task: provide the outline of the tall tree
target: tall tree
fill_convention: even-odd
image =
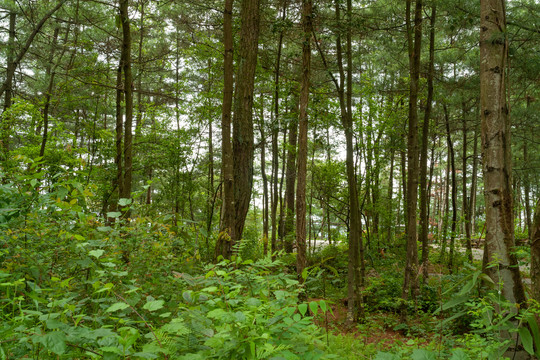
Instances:
[[[224,54],[223,74],[224,82],[221,125],[222,137],[222,169],[221,167],[223,185],[222,188],[222,202],[220,228],[220,233],[216,245],[215,256],[221,255],[227,258],[230,257],[232,244],[231,239],[234,220],[234,199],[233,176],[233,164],[231,134],[231,121],[233,98],[234,74],[233,61],[233,37],[232,22],[233,0],[225,0],[225,6],[223,18],[223,32]]]
[[[253,104],[255,72],[257,63],[259,28],[259,0],[243,0],[241,6],[241,24],[238,60],[238,72],[236,78],[236,83],[233,120],[233,172],[235,216],[232,237],[233,241],[241,239],[250,202],[253,182],[254,141],[252,108]]]
[[[132,44],[130,22],[128,10],[129,8],[128,0],[120,0],[119,7],[119,12],[122,29],[122,48],[121,46],[122,69],[124,78],[123,89],[125,108],[124,118],[123,161],[123,190],[120,194],[120,198],[131,198],[132,180],[132,175],[133,171],[132,166],[133,161],[132,154],[132,149],[133,145],[132,141],[133,103],[133,82],[131,66],[131,48]]]
[[[416,222],[417,218],[416,212],[417,204],[419,166],[418,151],[418,113],[417,109],[420,67],[420,59],[422,32],[422,0],[416,0],[416,4],[414,14],[414,30],[411,26],[410,15],[412,0],[407,0],[406,6],[407,28],[407,34],[409,54],[409,71],[410,75],[409,92],[408,138],[407,147],[407,164],[408,166],[407,177],[407,244],[405,273],[402,296],[405,300],[410,296],[415,300],[418,287],[418,279],[417,275],[418,269],[417,236]]]
[[[428,275],[428,262],[429,258],[428,233],[429,218],[428,211],[428,193],[427,170],[428,147],[429,129],[433,98],[434,59],[435,39],[436,4],[433,2],[430,20],[430,32],[429,55],[429,65],[427,81],[428,89],[422,129],[422,140],[420,166],[420,229],[419,240],[422,245],[422,259],[423,281],[426,282]],[[431,161],[432,165],[434,160],[432,157]]]
[[[288,0],[284,0],[281,15],[281,21],[282,23],[279,35],[277,52],[274,75],[274,86],[273,109],[272,134],[272,186],[271,215],[272,232],[271,233],[271,248],[273,252],[277,250],[277,230],[278,226],[277,221],[277,212],[279,196],[278,195],[278,173],[279,167],[278,144],[278,139],[280,119],[279,113],[280,91],[280,74],[282,51],[285,28],[284,23],[286,17],[288,2]]]
[[[482,132],[483,166],[486,212],[486,239],[488,262],[497,265],[487,270],[490,276],[496,284],[502,283],[502,294],[510,301],[514,303],[524,303],[526,299],[517,261],[513,251],[514,245],[514,229],[513,204],[511,184],[512,167],[510,133],[509,111],[506,98],[506,79],[508,46],[506,34],[505,0],[481,0],[480,45],[480,89]]]
[[[306,193],[308,142],[308,109],[310,81],[311,54],[312,14],[312,0],[303,0],[302,13],[303,39],[301,84],[299,108],[298,160],[298,175],[296,197],[296,234],[297,256],[297,272],[300,278],[303,279],[301,275],[307,265],[306,248]]]

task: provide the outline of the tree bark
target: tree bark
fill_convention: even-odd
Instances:
[[[223,17],[224,66],[223,70],[224,78],[224,82],[221,125],[222,130],[222,167],[221,169],[223,182],[222,193],[222,204],[220,218],[220,232],[216,243],[215,254],[215,258],[221,255],[225,258],[230,258],[232,251],[232,242],[231,238],[234,220],[234,195],[233,172],[233,163],[231,135],[231,121],[233,98],[233,88],[234,84],[233,75],[234,71],[233,64],[233,37],[232,22],[233,0],[225,0],[224,19]]]
[[[45,102],[43,110],[43,132],[41,145],[39,155],[41,157],[43,157],[45,153],[45,150],[48,138],[49,112],[51,99],[52,95],[52,91],[54,86],[55,70],[56,66],[53,66],[54,56],[56,49],[58,41],[58,37],[60,29],[58,25],[53,32],[53,37],[49,56],[48,63],[46,70],[46,75],[48,78],[48,84],[47,88],[45,92]]]
[[[429,249],[428,238],[428,229],[429,223],[428,206],[429,192],[428,194],[427,173],[428,143],[429,135],[429,127],[432,107],[433,93],[434,63],[435,22],[436,18],[436,5],[433,3],[431,12],[430,29],[429,60],[429,67],[427,83],[428,89],[424,119],[422,130],[422,141],[420,167],[420,233],[419,240],[422,245],[422,264],[423,282],[427,282],[428,274]],[[431,159],[432,164],[434,159]]]
[[[473,165],[471,175],[471,185],[469,203],[469,208],[468,215],[469,217],[468,222],[471,228],[471,237],[476,233],[476,196],[477,184],[478,162],[478,129],[476,128],[474,133],[473,156]]]
[[[502,295],[512,303],[524,303],[526,299],[516,257],[513,252],[514,246],[514,231],[513,204],[511,184],[511,176],[512,172],[509,109],[506,100],[506,85],[505,80],[507,68],[507,50],[505,4],[505,0],[480,0],[481,11],[480,34],[480,88],[482,132],[483,167],[485,190],[486,218],[486,241],[488,253],[488,262],[495,265],[487,270],[496,285],[502,283]]]
[[[263,182],[263,203],[262,201],[263,209],[263,233],[262,237],[263,243],[263,254],[266,256],[268,252],[269,218],[269,201],[268,180],[266,172],[266,138],[264,126],[264,99],[261,95],[260,127],[261,143],[261,175]]]
[[[295,199],[295,185],[297,177],[296,172],[297,168],[296,163],[297,151],[298,129],[298,122],[291,117],[289,124],[288,137],[285,182],[285,201],[283,235],[284,248],[287,253],[292,253],[294,242],[294,235]]]
[[[451,273],[453,272],[453,267],[455,244],[455,240],[457,224],[457,182],[456,178],[455,157],[453,143],[451,138],[450,129],[449,117],[448,110],[446,104],[443,104],[443,108],[444,112],[445,120],[447,143],[449,155],[450,163],[451,178],[452,198],[451,197],[452,205],[452,219],[450,239],[449,259],[448,263],[448,267]]]
[[[15,52],[16,25],[16,12],[12,9],[9,14],[9,28],[7,50],[7,73],[14,73],[16,64],[14,60]],[[6,79],[6,85],[4,107],[4,112],[11,106],[13,93],[13,77]]]
[[[302,59],[302,70],[300,94],[299,109],[298,165],[298,175],[296,197],[296,221],[297,273],[301,282],[305,279],[302,274],[307,265],[306,242],[306,213],[307,209],[306,202],[307,160],[308,154],[308,114],[307,114],[309,99],[311,55],[312,11],[312,0],[303,0],[302,5],[303,44]]]
[[[124,79],[124,84],[123,88],[125,108],[123,156],[123,168],[124,172],[123,179],[123,190],[120,194],[120,198],[131,198],[132,182],[132,136],[133,108],[133,85],[131,65],[131,47],[132,43],[131,36],[130,22],[128,14],[128,0],[120,0],[119,8],[122,27],[122,47],[121,56],[123,59],[122,63]]]
[[[250,202],[253,182],[254,139],[253,126],[253,116],[252,112],[253,102],[255,73],[257,62],[259,27],[259,0],[243,0],[241,6],[241,22],[237,80],[235,95],[233,121],[233,173],[235,214],[232,240],[237,241],[241,239]]]
[[[532,298],[540,303],[540,198],[536,205],[533,221],[530,234],[531,244],[531,278],[532,282],[531,291]]]
[[[462,118],[463,145],[462,154],[462,198],[463,196],[462,204],[463,216],[465,232],[466,242],[466,254],[468,259],[471,264],[473,260],[472,251],[471,228],[469,213],[470,209],[467,188],[467,121],[466,117],[467,111],[465,103],[463,103]]]
[[[273,112],[274,116],[272,124],[272,188],[271,211],[271,224],[272,228],[271,237],[271,251],[273,252],[277,251],[277,230],[278,226],[277,219],[277,211],[279,198],[278,189],[278,172],[279,168],[278,143],[278,139],[280,124],[279,112],[280,72],[282,48],[284,33],[284,28],[281,28],[279,36],[275,68],[274,79],[274,96],[273,103],[274,107]],[[288,4],[288,0],[284,0],[283,4],[281,20],[284,22],[286,18],[286,13]]]
[[[407,180],[407,240],[406,263],[402,296],[405,301],[410,297],[415,301],[418,290],[418,265],[416,215],[418,188],[419,163],[418,154],[418,119],[417,108],[420,65],[420,58],[422,27],[422,0],[416,0],[414,24],[414,42],[410,22],[410,9],[412,0],[407,0],[407,12],[410,76],[410,83],[408,127],[407,158],[408,167]],[[404,311],[401,316],[405,316]]]

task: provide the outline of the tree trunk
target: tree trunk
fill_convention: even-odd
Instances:
[[[124,92],[125,114],[124,128],[123,167],[124,172],[123,179],[123,190],[119,197],[128,199],[131,198],[132,180],[132,136],[133,108],[133,85],[131,65],[131,47],[132,43],[131,38],[130,21],[128,15],[128,0],[120,0],[119,8],[122,27],[122,49],[121,53],[124,78],[124,84],[123,88]]]
[[[476,193],[477,187],[478,153],[478,129],[475,129],[474,137],[473,152],[473,165],[471,175],[471,185],[469,203],[469,209],[468,213],[469,219],[467,220],[470,225],[471,231],[471,236],[475,235],[476,231]]]
[[[285,181],[286,181],[285,190],[285,208],[283,234],[284,248],[287,253],[293,253],[294,237],[295,198],[296,169],[297,143],[298,137],[298,123],[295,119],[291,117],[289,125],[288,136],[287,157]]]
[[[277,251],[277,229],[278,225],[277,221],[278,195],[278,173],[279,167],[278,144],[278,138],[280,125],[279,110],[279,96],[280,88],[279,84],[282,48],[284,33],[284,28],[282,28],[279,35],[278,45],[274,77],[274,97],[273,101],[274,109],[274,116],[272,124],[272,185],[271,216],[272,233],[271,234],[271,251],[273,252]],[[285,22],[288,2],[289,1],[285,0],[283,4],[281,20]]]
[[[531,278],[532,282],[531,291],[532,298],[540,303],[540,199],[539,199],[536,206],[535,212],[530,234],[531,244]]]
[[[7,73],[14,73],[16,65],[14,61],[15,51],[16,23],[16,13],[14,10],[10,10],[9,17],[9,29],[7,49]],[[6,79],[6,85],[4,107],[4,112],[11,106],[13,93],[13,77]]]
[[[60,28],[57,26],[54,31],[53,36],[46,72],[49,82],[45,94],[45,102],[43,110],[43,132],[41,145],[39,154],[40,158],[44,156],[46,146],[48,138],[49,112],[51,99],[52,95],[52,91],[54,86],[55,70],[56,66],[53,66],[54,56],[56,49],[58,41],[58,37]]]
[[[260,124],[261,146],[261,175],[263,182],[263,203],[262,201],[263,209],[263,232],[262,236],[263,244],[263,252],[266,257],[268,250],[268,244],[269,222],[269,211],[268,180],[266,172],[266,138],[264,126],[264,99],[261,95],[261,103]]]
[[[490,276],[496,284],[502,284],[502,295],[512,303],[524,303],[526,299],[516,258],[513,252],[514,248],[514,232],[513,205],[511,183],[511,176],[512,172],[509,109],[506,102],[506,88],[505,79],[507,67],[507,49],[505,7],[505,0],[480,0],[481,9],[480,56],[480,89],[482,128],[483,169],[485,189],[486,219],[486,241],[488,253],[488,262],[497,265],[487,270]]]
[[[395,154],[395,150],[393,147],[390,151],[390,166],[389,179],[387,193],[387,226],[386,230],[387,234],[386,237],[386,241],[388,245],[391,243],[392,235],[392,228],[394,223],[393,218],[393,192],[394,170]]]
[[[408,32],[410,75],[410,86],[408,126],[407,159],[408,166],[407,183],[407,240],[406,263],[402,296],[405,301],[410,297],[415,301],[418,290],[418,265],[416,217],[418,186],[418,177],[419,173],[418,168],[418,116],[417,112],[418,90],[420,67],[420,58],[422,27],[422,0],[416,0],[414,26],[414,44],[412,37],[412,32],[410,24],[410,8],[412,0],[407,0],[407,14]],[[405,316],[404,311],[401,316]]]
[[[472,251],[471,228],[470,218],[469,213],[470,209],[468,196],[467,191],[467,126],[467,122],[466,118],[467,112],[465,108],[465,104],[463,104],[462,119],[463,142],[462,157],[462,196],[463,198],[462,205],[466,242],[466,254],[468,259],[471,264],[473,260]]]
[[[223,182],[222,191],[222,201],[220,227],[220,232],[216,243],[215,254],[216,259],[220,255],[226,258],[230,258],[232,251],[232,242],[231,238],[234,220],[234,197],[233,174],[233,163],[231,133],[231,120],[233,97],[233,37],[232,22],[233,0],[225,0],[223,32],[224,52],[224,66],[223,70],[224,78],[224,82],[221,125],[222,131],[222,170],[221,168]]]
[[[306,248],[306,193],[308,138],[308,114],[307,114],[309,99],[311,53],[312,13],[312,0],[303,0],[302,7],[302,22],[304,35],[303,40],[301,86],[300,92],[299,111],[298,158],[298,175],[296,197],[296,221],[297,273],[301,282],[305,279],[302,274],[307,265]]]
[[[259,27],[259,0],[243,0],[241,6],[241,21],[239,55],[239,61],[235,94],[233,121],[233,173],[235,216],[232,236],[233,242],[241,239],[250,202],[253,182],[254,139],[253,126],[253,116],[252,112],[255,74],[257,62]]]
[[[448,263],[448,267],[451,273],[453,272],[453,267],[455,244],[455,240],[457,224],[457,182],[456,178],[455,157],[453,145],[450,133],[448,108],[447,110],[446,104],[443,105],[445,120],[447,143],[449,153],[451,177],[452,197],[451,199],[452,203],[452,221],[450,239],[449,259]]]
[[[123,110],[122,106],[124,93],[123,92],[122,72],[123,66],[123,58],[121,57],[117,68],[116,79],[116,111],[115,115],[116,119],[115,133],[116,137],[115,138],[116,152],[115,161],[117,173],[113,186],[113,193],[117,188],[119,197],[120,197],[123,192],[124,181],[123,180],[123,158],[122,153],[123,145],[122,147],[123,131]],[[111,210],[116,210],[117,205],[116,203],[111,205]]]
[[[442,229],[439,232],[441,237],[440,241],[441,245],[441,250],[439,258],[439,262],[443,264],[445,255],[447,243],[448,214],[450,209],[449,206],[450,176],[451,167],[450,164],[450,154],[449,150],[447,154],[446,167],[445,179],[444,188],[444,197],[443,206],[441,206]]]
[[[423,281],[425,283],[428,277],[429,245],[428,242],[428,229],[429,223],[428,206],[429,192],[428,194],[427,173],[428,143],[429,135],[429,127],[432,107],[433,93],[434,63],[435,22],[436,18],[436,7],[433,3],[431,13],[430,28],[429,63],[429,69],[427,82],[428,88],[422,133],[422,141],[420,167],[420,233],[419,240],[422,245],[422,259]],[[431,164],[435,160],[432,157]]]

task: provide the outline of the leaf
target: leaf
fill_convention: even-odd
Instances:
[[[101,249],[96,249],[98,250],[93,250],[89,251],[88,255],[95,257],[97,259],[101,257],[104,253],[105,251]]]
[[[306,268],[304,268],[301,274],[302,279],[306,280],[308,275],[308,269]]]
[[[132,199],[126,198],[121,198],[120,200],[119,198],[118,204],[123,207],[131,204],[132,203]]]
[[[444,304],[442,306],[442,310],[447,310],[465,302],[470,299],[468,295],[461,295],[463,296],[458,296],[450,300]]]
[[[520,335],[522,344],[525,350],[531,355],[535,354],[534,353],[533,343],[533,339],[531,334],[527,328],[522,326],[518,329],[519,335]]]
[[[101,226],[96,229],[100,232],[108,232],[112,230],[113,229],[109,226]]]
[[[463,351],[463,349],[458,348],[453,350],[451,359],[449,360],[468,360],[470,359],[467,354]]]
[[[159,357],[158,355],[152,353],[146,352],[137,352],[130,356],[132,356],[136,358],[151,359],[155,359]]]
[[[66,342],[65,344],[66,338],[63,332],[56,331],[54,332],[48,333],[38,338],[38,342],[42,344],[46,349],[58,355],[64,354],[66,349]]]
[[[423,349],[414,349],[411,358],[413,360],[437,360],[437,359],[435,355],[436,354],[431,351]]]
[[[163,308],[164,300],[155,300],[151,301],[148,301],[142,308],[151,312],[158,310],[162,308]]]
[[[298,305],[298,309],[301,315],[304,316],[307,311],[308,305],[304,303]]]
[[[110,218],[117,218],[121,216],[123,214],[120,212],[107,212],[107,217]]]
[[[146,359],[156,359],[159,357],[158,355],[146,352],[139,352],[132,355],[130,355],[137,358]]]
[[[316,301],[312,301],[309,303],[309,307],[313,315],[317,314],[318,308],[319,306]]]
[[[117,302],[109,307],[106,311],[107,312],[114,312],[119,310],[123,310],[129,307],[129,305],[123,302]]]
[[[223,309],[217,308],[219,309],[215,309],[208,312],[207,315],[208,318],[220,319],[226,313]]]
[[[538,357],[540,357],[540,350],[538,349],[540,346],[540,332],[536,318],[534,315],[529,315],[527,318],[527,322],[532,333],[533,338],[533,342],[537,344],[537,348],[536,355]]]
[[[326,314],[327,309],[327,305],[325,301],[320,299],[319,304],[320,307],[324,314],[325,312]]]
[[[184,325],[183,319],[179,318],[174,318],[170,323],[166,324],[160,328],[165,332],[170,333],[178,335],[183,335],[189,333],[189,329]]]
[[[100,350],[105,353],[113,353],[119,355],[123,355],[121,350],[117,347],[113,346],[104,346],[106,347],[101,347]]]
[[[375,357],[375,360],[398,360],[399,358],[398,356],[387,352],[378,352]]]

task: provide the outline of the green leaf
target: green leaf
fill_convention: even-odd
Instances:
[[[470,360],[470,359],[466,353],[460,348],[458,348],[453,350],[451,359],[449,360]]]
[[[518,329],[519,335],[520,335],[522,344],[525,350],[531,355],[535,354],[534,353],[533,343],[533,339],[531,334],[527,328],[522,326]]]
[[[451,359],[449,360],[470,360],[470,359],[467,354],[463,351],[463,349],[458,348],[453,350]]]
[[[146,352],[137,352],[130,356],[137,358],[150,359],[155,359],[159,357],[158,355],[152,353]]]
[[[376,355],[374,360],[398,360],[399,358],[398,356],[387,352],[378,352]]]
[[[216,309],[215,309],[207,313],[207,317],[209,318],[220,319],[224,315],[227,313],[222,309],[218,309],[220,308]]]
[[[46,349],[58,355],[64,354],[66,349],[66,342],[65,344],[66,338],[63,332],[56,331],[54,332],[48,333],[38,338],[38,342],[42,344]]]
[[[123,207],[131,204],[132,203],[132,199],[126,198],[121,198],[120,200],[119,198],[118,204]]]
[[[540,349],[538,349],[540,346],[540,330],[537,323],[535,315],[529,315],[527,318],[527,322],[532,333],[533,338],[533,342],[537,344],[537,347],[536,356],[540,358]]]
[[[298,309],[301,315],[304,316],[307,311],[308,305],[304,303],[298,305]]]
[[[158,310],[162,308],[163,308],[164,300],[154,300],[146,303],[142,308],[151,312]]]
[[[106,311],[107,312],[114,312],[119,310],[123,310],[129,307],[129,305],[123,302],[117,302],[109,307]]]
[[[413,360],[437,360],[437,357],[436,357],[434,352],[428,350],[422,349],[414,349],[411,358]]]
[[[93,250],[89,251],[88,255],[95,257],[97,259],[103,255],[105,251],[101,249],[96,249],[98,250]]]
[[[325,312],[326,314],[327,309],[327,305],[325,301],[320,299],[319,304],[320,307],[324,314]]]
[[[109,226],[101,226],[96,229],[100,232],[108,232],[112,230],[113,229]]]
[[[119,355],[123,355],[121,350],[117,347],[113,346],[104,346],[106,347],[101,347],[100,350],[105,353],[113,353]]]
[[[110,218],[117,218],[121,216],[123,214],[120,212],[107,212],[107,217]]]
[[[318,308],[319,306],[316,301],[312,301],[309,303],[309,307],[313,315],[317,314]]]
[[[307,279],[308,273],[308,269],[306,268],[304,268],[301,274],[302,279],[305,279],[303,280]]]
[[[174,334],[179,335],[189,334],[189,330],[184,324],[183,319],[179,318],[175,318],[169,323],[161,327],[161,330],[165,332]]]
[[[246,300],[246,305],[250,307],[259,307],[262,303],[259,299],[255,298],[250,298]]]
[[[447,310],[465,302],[468,300],[469,300],[469,298],[468,294],[466,295],[458,296],[450,300],[444,304],[442,306],[442,310]]]

